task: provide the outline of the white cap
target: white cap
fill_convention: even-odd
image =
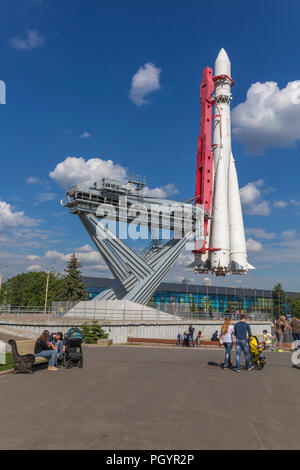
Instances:
[[[227,54],[223,47],[219,53],[216,59],[215,64],[215,68],[214,75],[216,76],[225,74],[226,75],[231,76],[231,64]]]

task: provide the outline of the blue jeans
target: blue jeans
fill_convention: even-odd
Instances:
[[[249,345],[247,340],[237,340],[236,343],[236,367],[239,371],[240,369],[240,358],[242,350],[244,351],[246,361],[246,365],[249,370],[250,366],[250,356]]]
[[[37,357],[43,357],[48,358],[49,356],[48,366],[56,366],[57,364],[57,350],[50,349],[52,350],[44,350],[37,354],[34,355]]]
[[[292,333],[294,344],[294,349],[300,349],[300,334],[294,333]]]
[[[57,351],[58,354],[61,360],[62,357],[63,351],[63,341],[60,340],[56,343]]]
[[[224,368],[228,367],[231,363],[230,357],[231,355],[232,346],[232,342],[228,343],[224,343],[224,346],[226,351],[225,355]]]

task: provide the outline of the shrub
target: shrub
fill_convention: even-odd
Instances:
[[[82,328],[83,342],[89,344],[96,344],[99,338],[100,339],[107,339],[109,335],[105,332],[101,326],[98,321],[93,321],[92,325],[86,323],[82,325]]]

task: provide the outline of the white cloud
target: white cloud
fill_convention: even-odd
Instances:
[[[281,209],[286,207],[288,204],[288,202],[279,200],[280,201],[274,201],[273,204],[274,207],[277,208]]]
[[[264,180],[259,180],[256,182],[251,182],[246,185],[240,190],[240,194],[241,200],[243,206],[244,212],[250,215],[255,215],[266,216],[271,213],[270,204],[267,200],[261,200],[263,193]]]
[[[35,255],[29,255],[25,257],[27,258],[26,259],[29,261],[35,261],[41,258],[39,257],[41,256]]]
[[[43,271],[42,267],[39,265],[33,265],[29,266],[25,269],[27,269],[27,271],[31,272],[36,271],[40,272],[38,271]]]
[[[252,84],[247,92],[246,101],[238,105],[234,108],[232,113],[233,133],[244,145],[247,151],[253,153],[262,153],[267,147],[283,147],[292,145],[300,139],[300,80],[287,83],[286,88],[280,89],[276,82],[270,81],[263,83],[259,82]]]
[[[250,237],[247,241],[247,250],[250,252],[258,252],[262,251],[263,247],[261,243],[251,238]]]
[[[300,201],[294,200],[296,199],[291,199],[290,202],[293,206],[298,207],[300,206]]]
[[[3,201],[0,201],[0,233],[8,229],[14,229],[18,227],[35,226],[41,222],[38,220],[32,219],[24,214],[24,211],[13,211],[11,205]]]
[[[91,137],[91,133],[90,135],[89,133],[85,131],[85,132],[82,133],[79,137],[83,139],[89,139],[87,138]]]
[[[296,239],[296,230],[291,229],[289,230],[284,231],[281,233],[281,237],[287,240],[292,240]]]
[[[23,38],[16,36],[10,39],[10,42],[13,48],[17,50],[25,50],[29,51],[35,48],[42,47],[45,45],[45,41],[43,37],[41,35],[39,31],[32,29],[26,29],[25,34]]]
[[[38,193],[36,197],[39,203],[40,202],[46,202],[55,200],[57,198],[57,194],[55,193]]]
[[[99,158],[93,158],[86,160],[82,157],[67,157],[64,161],[59,163],[54,170],[48,175],[57,182],[56,183],[63,187],[69,187],[74,184],[92,184],[96,181],[100,181],[104,177],[108,177],[120,180],[126,179],[127,173],[126,169],[120,165],[114,164],[112,160],[103,160]]]
[[[152,92],[160,89],[160,76],[161,70],[152,63],[146,63],[144,66],[140,67],[138,71],[135,74],[132,79],[131,88],[129,94],[130,99],[138,106],[149,103],[145,98],[148,94]]]
[[[275,233],[269,233],[264,230],[266,229],[260,228],[247,228],[245,231],[247,235],[251,235],[255,237],[255,238],[266,239],[270,239],[268,240],[274,239],[275,235]]]
[[[30,178],[29,176],[26,180],[26,183],[31,184],[41,184],[42,182],[39,178],[32,176]]]
[[[144,196],[156,198],[165,198],[174,194],[178,194],[178,191],[174,184],[169,184],[164,186],[151,189],[147,187],[146,186],[142,192],[143,197]]]
[[[85,160],[83,157],[67,157],[64,161],[59,163],[53,171],[48,175],[53,179],[61,186],[67,188],[74,184],[79,184],[92,185],[95,181],[100,182],[105,177],[111,178],[125,182],[127,176],[127,170],[119,164],[115,164],[112,160],[103,160],[99,158],[94,158]],[[143,196],[164,198],[174,194],[179,193],[174,184],[168,184],[161,187],[151,188],[145,187],[142,192]],[[134,190],[134,185],[128,183],[127,188]]]

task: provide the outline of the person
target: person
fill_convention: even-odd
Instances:
[[[176,346],[181,346],[182,344],[182,334],[180,333],[178,333],[177,338]]]
[[[57,347],[57,352],[60,359],[61,359],[65,350],[65,346],[63,338],[63,334],[62,332],[58,332],[56,333],[51,333],[49,337],[49,341],[50,345],[52,344]]]
[[[57,350],[56,346],[52,344],[53,345],[49,346],[49,332],[48,330],[44,330],[42,334],[40,336],[36,341],[34,349],[34,355],[37,357],[42,357],[49,358],[48,363],[48,370],[52,371],[59,370],[56,366],[57,366]]]
[[[274,336],[268,333],[267,330],[263,330],[263,338],[262,345],[263,349],[268,350],[266,349],[271,349],[273,344],[274,344],[275,339]]]
[[[216,329],[215,334],[214,332],[211,338],[211,341],[219,341],[218,331]]]
[[[221,332],[220,336],[222,340],[225,350],[225,358],[223,367],[226,371],[227,370],[231,367],[231,352],[233,343],[232,336],[233,332],[234,334],[234,327],[231,323],[231,319],[228,317],[226,317],[223,324],[221,328]]]
[[[255,367],[250,365],[250,354],[248,341],[247,334],[249,337],[252,335],[250,325],[246,321],[246,317],[244,313],[240,317],[240,321],[235,324],[234,329],[234,334],[236,337],[236,366],[235,371],[240,373],[240,360],[241,352],[243,351],[245,355],[246,365],[248,371],[252,370]]]
[[[300,349],[300,320],[295,317],[293,317],[289,325],[292,331],[292,333],[294,344],[294,350]]]
[[[194,339],[194,335],[195,329],[191,323],[188,330],[189,332],[189,346],[191,346],[191,344],[194,348],[195,346]]]
[[[202,335],[202,331],[199,330],[196,338],[197,346],[200,347],[201,345],[201,343],[204,338],[203,333]]]
[[[185,330],[183,336],[182,346],[186,346],[189,347],[189,335]]]
[[[278,321],[275,322],[275,338],[276,336],[275,348],[273,348],[273,350],[277,350],[279,352],[283,352],[282,347],[283,340],[284,336],[284,333],[288,327],[288,325],[286,322],[285,316],[281,315]]]

